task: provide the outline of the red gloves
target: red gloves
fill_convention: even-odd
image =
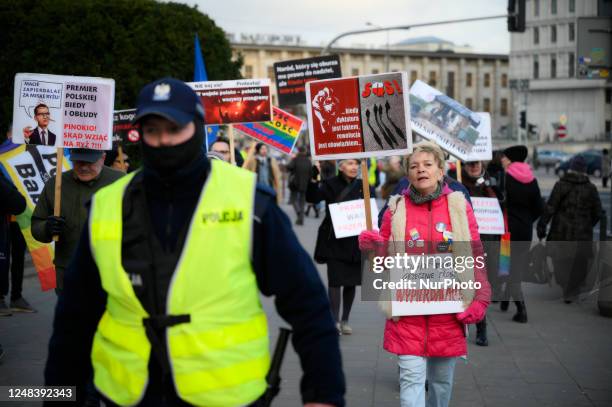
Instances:
[[[465,311],[456,315],[456,318],[461,322],[465,324],[474,324],[479,322],[485,317],[488,304],[489,303],[484,301],[478,300],[474,300]]]
[[[374,250],[380,247],[384,241],[383,237],[376,231],[372,230],[370,231],[366,230],[361,232],[358,238],[359,246],[360,250],[364,251],[369,250]]]

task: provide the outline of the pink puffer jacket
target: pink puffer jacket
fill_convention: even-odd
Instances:
[[[467,354],[467,349],[464,324],[458,321],[455,314],[438,314],[436,315],[410,316],[401,317],[396,321],[389,319],[386,323],[384,337],[384,349],[392,353],[400,355],[412,355],[430,357],[448,357],[461,356]],[[435,225],[440,222],[445,224],[447,229],[452,232],[451,223],[448,207],[448,196],[452,191],[445,186],[442,195],[434,201],[419,205],[412,203],[408,196],[405,196],[406,210],[406,240],[410,239],[410,231],[416,228],[422,240],[434,242],[444,241],[442,232],[437,231]],[[472,208],[468,203],[466,209],[472,243],[473,257],[484,255],[480,242],[477,223]],[[489,302],[490,298],[490,287],[486,278],[486,270],[478,269],[475,265],[474,270],[475,280],[482,283],[481,288],[475,292],[474,300]],[[385,241],[389,240],[391,233],[391,214],[388,210],[383,217],[380,234]]]

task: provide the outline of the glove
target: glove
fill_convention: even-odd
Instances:
[[[359,246],[360,250],[364,251],[369,250],[373,250],[380,246],[384,240],[382,236],[376,231],[372,230],[370,231],[366,230],[361,232],[358,238]]]
[[[479,300],[474,300],[467,309],[463,312],[456,315],[457,319],[464,324],[474,324],[479,322],[485,317],[488,304],[487,302]]]
[[[546,231],[546,227],[544,226],[538,225],[537,228],[537,238],[541,240],[545,238],[547,234]]]
[[[46,233],[50,236],[60,236],[63,234],[66,224],[65,218],[56,216],[48,216],[45,227]]]

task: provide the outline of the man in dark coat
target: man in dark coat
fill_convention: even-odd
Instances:
[[[297,216],[296,225],[303,225],[304,221],[304,212],[306,191],[312,174],[312,163],[306,152],[305,147],[299,147],[297,156],[286,166],[289,173],[289,188],[291,193],[290,200],[295,210]]]
[[[585,279],[588,268],[587,265],[592,256],[593,227],[599,222],[602,210],[601,202],[597,189],[586,174],[586,160],[581,156],[575,156],[570,165],[570,170],[554,186],[537,226],[538,238],[542,239],[546,237],[548,242],[555,242],[548,245],[548,252],[552,254],[556,280],[563,289],[566,303],[570,303],[579,292],[581,285]],[[551,226],[547,237],[546,228],[552,218]]]
[[[509,231],[511,235],[511,244],[510,277],[506,289],[506,297],[512,297],[517,307],[517,312],[513,318],[514,322],[527,323],[527,315],[521,287],[521,271],[527,268],[528,253],[532,239],[533,224],[540,216],[542,212],[542,199],[538,183],[529,165],[524,162],[528,154],[528,148],[522,145],[505,148],[502,159],[502,165],[506,171],[505,184],[505,192]],[[508,310],[508,301],[502,301],[502,311]]]

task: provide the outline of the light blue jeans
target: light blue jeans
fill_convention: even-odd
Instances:
[[[455,368],[457,357],[437,358],[430,358],[408,355],[399,355],[398,359],[398,363],[400,370],[399,374],[401,407],[448,407],[450,402]],[[427,378],[428,382],[428,394],[426,399],[425,382]]]

